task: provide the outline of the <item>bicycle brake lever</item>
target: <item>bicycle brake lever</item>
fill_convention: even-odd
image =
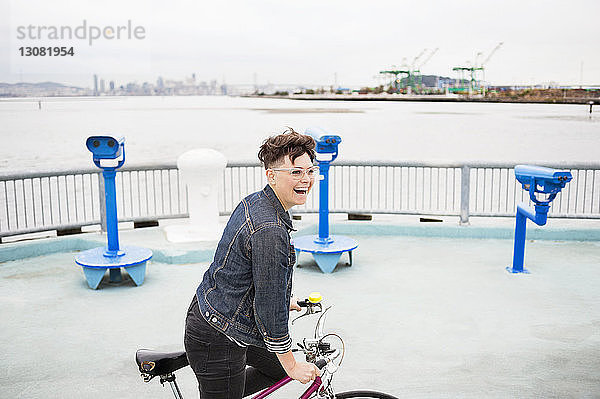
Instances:
[[[297,317],[292,320],[292,324],[293,326],[294,322],[300,318],[304,317],[311,314],[314,314],[322,312],[322,307],[321,303],[314,303],[316,304],[311,304],[306,307],[306,309],[305,313]],[[309,300],[305,301],[308,302],[308,301]]]
[[[295,321],[302,317],[307,316],[311,314],[319,313],[323,311],[323,307],[324,306],[319,303],[312,303],[307,299],[303,300],[305,301],[301,301],[301,302],[306,305],[300,305],[301,306],[306,306],[306,312],[297,317],[293,320],[292,321],[292,325],[293,325]]]
[[[293,319],[291,323],[293,325],[295,321],[312,313],[310,309],[311,308],[307,308],[304,314],[301,315]]]

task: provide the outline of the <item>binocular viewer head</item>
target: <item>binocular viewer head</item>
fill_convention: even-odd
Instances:
[[[314,139],[316,144],[315,151],[320,154],[337,154],[338,150],[338,146],[341,142],[340,136],[329,133],[320,128],[314,127],[306,129],[305,134],[310,136]]]
[[[572,174],[568,171],[563,171],[544,167],[529,165],[518,165],[514,167],[515,176],[525,190],[530,190],[533,183],[535,192],[547,194],[556,194],[562,190],[568,182],[572,180]]]
[[[86,141],[86,145],[88,149],[93,155],[93,161],[96,166],[106,171],[113,171],[121,167],[125,161],[125,153],[124,146],[125,138],[123,137],[116,139],[110,136],[89,136]],[[101,160],[106,160],[105,165],[102,164]],[[106,163],[110,164],[112,165],[106,165]]]
[[[316,141],[316,146],[315,150],[319,153],[336,153],[338,149],[338,145],[341,141],[340,137],[336,135],[327,135],[325,136],[321,136],[319,141]]]
[[[110,136],[90,136],[86,141],[86,145],[89,151],[92,152],[94,160],[107,159],[115,159],[121,156],[122,150],[124,143],[124,137],[117,139]]]
[[[531,165],[516,165],[514,169],[515,177],[521,184],[523,189],[529,191],[531,200],[537,204],[547,204],[553,200],[556,196],[572,179],[572,174],[568,171],[564,171],[550,168]],[[549,198],[545,201],[538,200],[535,195],[536,193],[543,194],[550,194]]]

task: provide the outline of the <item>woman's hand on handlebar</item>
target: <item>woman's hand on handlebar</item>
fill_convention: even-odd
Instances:
[[[288,373],[290,377],[304,384],[314,380],[316,377],[321,375],[321,373],[317,366],[311,363],[303,362],[297,362],[290,372]]]
[[[281,354],[277,354],[278,359],[289,377],[302,383],[305,384],[315,379],[315,377],[321,375],[320,371],[317,366],[311,363],[296,361],[291,351]]]
[[[302,309],[298,304],[298,299],[294,296],[292,296],[290,302],[290,311],[294,310],[297,311],[301,311]]]

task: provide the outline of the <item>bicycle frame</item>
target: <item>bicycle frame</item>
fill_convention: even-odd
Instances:
[[[336,358],[343,355],[343,340],[341,353],[339,349],[330,350],[330,345],[322,343],[323,338],[333,334],[323,335],[324,323],[327,312],[331,307],[322,310],[320,293],[311,293],[311,297],[303,301],[298,301],[299,306],[307,308],[307,312],[293,320],[295,321],[301,317],[317,313],[321,314],[316,324],[314,338],[305,338],[299,346],[306,356],[306,361],[314,364],[326,374],[317,377],[302,394],[299,399],[308,399],[321,389],[321,393],[326,393],[326,397],[334,397],[330,384],[333,374],[337,368],[333,363]],[[188,365],[187,359],[182,357],[186,352],[162,353],[143,349],[136,352],[136,361],[146,383],[156,376],[160,376],[160,383],[169,382],[175,398],[182,399],[183,397],[177,385],[174,372],[180,368]],[[256,394],[251,399],[264,399],[290,382],[295,380],[287,376]],[[165,373],[156,373],[159,369]],[[156,366],[157,371],[151,372]],[[299,349],[292,349],[293,352]],[[138,355],[145,358],[138,358]],[[321,378],[325,375],[329,376]]]
[[[252,399],[264,399],[269,395],[282,387],[293,380],[293,379],[288,376],[277,382],[271,386],[267,388],[258,394],[252,397]],[[322,384],[321,377],[317,376],[311,385],[300,397],[300,399],[308,399],[311,395],[317,391]]]

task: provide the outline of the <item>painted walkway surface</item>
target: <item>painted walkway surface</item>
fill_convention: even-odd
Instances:
[[[511,275],[504,270],[512,261],[512,238],[466,238],[462,237],[356,234],[361,228],[341,223],[338,230],[359,240],[352,268],[340,263],[331,275],[321,273],[309,255],[303,254],[294,275],[294,292],[301,295],[320,290],[326,305],[333,304],[325,329],[344,337],[347,354],[334,380],[335,390],[374,389],[409,398],[479,398],[600,397],[600,241],[527,240],[525,263],[531,275]],[[123,231],[120,239],[124,244],[144,245],[165,255],[149,263],[145,283],[138,287],[128,278],[120,284],[101,283],[99,290],[89,290],[80,267],[74,264],[75,249],[103,241],[98,233],[0,246],[5,255],[12,248],[64,242],[63,249],[51,254],[0,263],[0,398],[108,398],[171,397],[170,389],[154,381],[145,385],[139,376],[134,360],[135,349],[181,350],[185,311],[209,262],[194,259],[209,259],[214,244],[188,244],[179,248],[166,242],[161,228]],[[178,373],[178,380],[186,398],[197,397],[195,377],[188,367]],[[290,329],[295,340],[310,334],[316,319],[303,318]],[[304,388],[297,382],[275,397],[292,398]],[[310,223],[302,221],[297,228],[310,230]]]

